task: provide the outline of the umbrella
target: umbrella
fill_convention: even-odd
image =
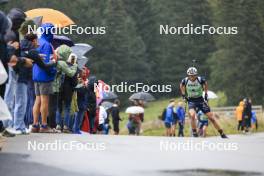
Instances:
[[[84,56],[83,55],[80,59],[79,56],[77,59],[78,67],[81,71],[83,68],[89,60],[90,59]]]
[[[78,57],[82,57],[83,56],[93,48],[91,45],[83,43],[79,43],[75,44],[72,48],[71,46],[73,53],[75,53]]]
[[[113,104],[113,103],[108,101],[104,101],[101,105],[106,109],[104,110],[107,110],[111,108],[112,108]]]
[[[42,22],[43,23],[51,23],[56,26],[59,27],[63,27],[74,24],[74,22],[67,16],[63,13],[57,10],[46,8],[36,8],[38,9],[33,9],[25,12],[28,18],[33,18],[41,16],[43,17]]]
[[[54,35],[54,37],[52,43],[52,44],[54,48],[55,49],[61,45],[64,44],[70,47],[74,46],[74,44],[72,40],[66,36],[60,35]]]
[[[82,69],[84,65],[88,62],[89,59],[87,57],[83,56],[88,53],[93,47],[91,45],[83,43],[78,43],[73,46],[71,48],[73,52],[74,53],[76,54],[78,58],[77,62],[78,64],[78,68],[81,69]]]
[[[0,0],[0,5],[3,4],[8,3],[10,1],[8,0]]]
[[[207,91],[208,97],[208,99],[216,99],[219,97],[212,91]],[[205,96],[205,92],[203,92],[203,98]]]
[[[38,27],[40,27],[42,25],[42,21],[43,17],[42,16],[39,16],[35,17],[32,19],[37,26]]]
[[[140,92],[132,94],[129,98],[129,100],[133,101],[134,100],[142,100],[147,102],[148,101],[154,101],[155,99],[150,93],[144,92]]]
[[[109,91],[105,91],[104,93],[103,91],[103,100],[113,100],[118,98],[118,96],[113,92]]]
[[[128,107],[125,112],[129,114],[137,114],[144,113],[144,108],[143,108],[139,106],[130,106],[132,107]]]

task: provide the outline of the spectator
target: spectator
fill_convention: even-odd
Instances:
[[[183,103],[181,102],[179,102],[177,107],[176,109],[176,113],[178,117],[179,121],[179,127],[178,136],[180,137],[184,137],[184,132],[185,116],[185,111],[183,105]]]
[[[56,62],[52,61],[48,62],[50,63],[45,63],[37,50],[39,44],[38,43],[38,36],[31,31],[27,31],[29,27],[34,27],[36,24],[31,20],[27,20],[21,25],[20,32],[24,38],[21,42],[21,55],[33,60],[34,63],[49,74],[49,69],[55,66],[56,66]],[[25,103],[26,109],[26,113],[24,118],[25,124],[28,128],[30,126],[29,125],[33,123],[33,108],[35,100],[35,96],[34,83],[32,77],[32,69],[30,69],[30,71],[24,73],[24,75],[28,75],[27,84],[27,93],[24,95],[27,95],[27,102]]]
[[[141,118],[140,114],[129,114],[129,118],[128,118],[129,120],[127,126],[129,133],[129,135],[138,135],[140,134],[141,126],[142,121]]]
[[[14,115],[14,110],[16,82],[16,74],[12,67],[16,67],[31,66],[32,64],[32,60],[25,58],[20,58],[19,45],[19,38],[18,29],[23,21],[24,21],[25,15],[20,9],[12,9],[9,13],[9,18],[5,16],[4,12],[0,12],[0,21],[1,25],[0,30],[0,56],[4,66],[6,70],[9,74],[9,78],[7,84],[0,85],[0,93],[2,98],[3,96],[7,105],[13,117]],[[4,131],[2,135],[10,137],[15,135],[9,133],[5,128],[9,127],[13,127],[13,120],[7,120],[5,121],[0,121],[0,131]],[[11,70],[7,69],[9,64]],[[15,131],[11,130],[16,134],[16,129]],[[20,122],[15,124],[21,124]],[[5,43],[8,42],[8,45]]]
[[[99,108],[99,124],[97,130],[98,130],[98,134],[103,134],[105,127],[105,122],[107,118],[107,113],[104,107],[100,105]]]
[[[173,99],[171,100],[170,101],[170,102],[166,110],[166,114],[165,118],[164,123],[166,130],[166,136],[172,136],[173,134],[172,127],[174,119],[174,114],[175,100]]]
[[[121,121],[121,119],[119,115],[119,110],[120,102],[119,100],[115,100],[113,106],[111,110],[112,119],[114,134],[117,135],[119,134],[119,121]]]
[[[200,109],[199,112],[197,114],[198,119],[199,123],[199,132],[200,136],[205,137],[206,137],[207,133],[208,123],[208,118]]]
[[[26,134],[30,132],[27,129],[24,121],[24,117],[26,113],[27,103],[28,98],[27,94],[28,82],[32,79],[30,78],[32,70],[32,64],[30,67],[26,67],[23,65],[19,65],[19,63],[16,67],[16,72],[17,82],[15,88],[15,96],[14,117],[14,127],[15,131],[19,134]],[[28,53],[31,49],[35,49],[37,46],[37,36],[33,34],[21,33],[23,27],[32,26],[32,27],[35,25],[33,21],[29,20],[30,21],[25,21],[21,26],[19,32],[25,37],[21,40],[20,45],[20,54],[21,58],[26,57],[27,57],[27,51]],[[33,41],[35,38],[35,44]]]
[[[57,71],[56,77],[53,83],[53,95],[52,93],[53,98],[50,100],[54,100],[49,102],[52,107],[50,109],[50,119],[54,118],[53,115],[55,111],[56,117],[56,124],[57,124],[56,128],[57,130],[61,130],[66,133],[70,132],[69,126],[70,120],[70,111],[73,92],[74,87],[77,85],[77,81],[75,76],[77,72],[77,56],[75,55],[71,55],[71,48],[65,45],[62,45],[56,49],[57,55],[58,56]],[[63,107],[63,102],[64,104],[64,120],[62,124],[62,121],[61,114]],[[60,99],[60,104],[59,101],[59,97]]]
[[[253,129],[256,129],[257,131],[258,127],[258,123],[257,116],[255,111],[252,111],[251,125],[252,130]]]
[[[35,93],[36,97],[33,109],[33,119],[34,117],[32,128],[32,132],[39,132],[48,133],[55,132],[48,126],[47,122],[47,118],[49,110],[49,95],[53,93],[52,86],[52,82],[54,81],[56,72],[56,68],[54,67],[50,68],[48,73],[45,69],[40,68],[37,64],[34,63],[33,68],[33,78],[35,89]],[[39,52],[45,56],[44,62],[49,63],[53,54],[53,48],[51,44],[53,37],[52,31],[53,25],[48,23],[46,23],[42,25],[43,32],[40,39],[39,40],[39,49],[38,47]],[[41,113],[41,126],[39,126],[39,117]]]
[[[245,132],[249,132],[249,130],[251,127],[251,123],[252,111],[252,107],[251,100],[247,98],[244,99],[244,103],[243,118],[244,122]]]
[[[2,63],[5,68],[7,72],[8,70],[8,63],[10,59],[9,54],[8,56],[8,51],[6,43],[4,39],[6,32],[10,30],[12,26],[12,24],[11,22],[1,10],[0,13],[0,58]],[[5,129],[3,122],[4,121],[0,121],[0,132],[2,132],[2,135],[8,137],[14,137],[15,135],[10,133],[6,130]],[[0,95],[3,99],[4,98],[5,88],[5,84],[1,84],[3,85],[0,85]]]
[[[0,11],[0,57],[1,61],[3,64],[7,72],[8,70],[8,63],[10,59],[10,57],[8,55],[7,47],[6,43],[4,39],[5,34],[11,29],[12,25],[11,21],[10,21],[2,11]],[[5,84],[1,85],[0,86],[0,95],[3,99],[4,98],[5,88]]]
[[[8,47],[8,55],[12,57],[20,60],[20,62],[18,63],[14,63],[13,65],[9,64],[8,71],[8,82],[6,85],[4,99],[14,119],[15,94],[15,93],[17,82],[17,69],[25,64],[25,60],[21,58],[20,57],[20,49],[19,42],[20,40],[19,35],[19,31],[18,31],[21,25],[25,20],[26,16],[24,12],[20,9],[16,8],[14,8],[9,11],[8,16],[11,19],[12,23],[12,28],[5,35],[5,40],[8,44],[7,49]],[[13,126],[13,122],[7,122],[4,127],[11,127]]]
[[[143,122],[144,122],[144,113],[142,113],[138,114],[138,115],[140,119],[140,123],[137,123],[137,128],[135,129],[138,129],[138,136],[142,131],[141,127]],[[142,107],[144,110],[145,104],[144,100],[135,100],[134,103],[134,105]],[[137,119],[137,116],[136,117]]]
[[[81,72],[78,76],[78,82],[79,82],[77,90],[76,88],[77,94],[77,96],[78,112],[76,113],[73,128],[73,133],[77,134],[81,134],[81,133],[80,129],[82,124],[84,115],[88,107],[88,93],[87,89],[88,83],[88,79],[90,72],[90,71],[88,68],[84,67],[81,71]]]
[[[110,118],[109,120],[111,112],[111,108],[105,108],[107,113],[107,117],[105,121],[105,125],[103,126],[105,126],[104,130],[104,134],[108,135],[109,133],[109,129],[110,131],[111,127],[109,123],[110,123]]]
[[[175,138],[176,134],[176,128],[178,121],[179,123],[179,118],[176,112],[175,105],[175,101],[174,99],[173,113],[173,118],[171,130],[171,136],[174,136]]]
[[[94,89],[94,84],[98,84],[95,76],[91,76],[93,77],[90,77],[88,84],[88,113],[90,129],[90,133],[93,134],[95,133],[94,129],[96,116],[96,95]]]
[[[28,97],[27,90],[28,92],[28,84],[33,81],[32,80],[32,66],[31,64],[29,68],[24,65],[18,64],[16,67],[17,79],[17,83],[15,89],[15,97],[14,118],[14,127],[17,133],[20,134],[26,134],[30,132],[27,129],[25,124],[24,119],[26,113],[27,103],[28,99],[33,97]],[[24,36],[20,43],[20,52],[21,59],[28,58],[26,57],[31,58],[35,61],[37,65],[41,62],[44,66],[46,66],[35,49],[39,46],[38,45],[37,35],[32,33],[33,32],[28,31],[28,26],[34,27],[35,23],[31,20],[26,20],[28,21],[23,22],[19,30],[21,36]],[[31,106],[29,111],[32,112],[32,108]]]
[[[240,130],[243,131],[243,116],[244,106],[244,102],[242,101],[238,104],[240,105],[236,107],[236,114],[235,112],[238,123],[237,130],[240,131]]]

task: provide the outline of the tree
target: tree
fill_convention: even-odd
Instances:
[[[259,17],[259,5],[260,1],[217,1],[218,10],[215,22],[219,25],[237,26],[239,31],[237,35],[228,36],[226,35],[222,35],[217,38],[217,46],[218,50],[213,54],[209,61],[211,68],[211,81],[215,89],[222,90],[227,94],[229,104],[233,104],[239,102],[244,97],[251,97],[255,103],[262,103],[264,99],[263,93],[261,91],[264,87],[262,83],[264,81],[263,74],[263,67],[264,63],[263,59],[264,55],[263,49],[264,45],[264,40],[262,21]]]

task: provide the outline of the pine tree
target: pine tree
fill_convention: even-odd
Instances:
[[[259,16],[259,12],[258,8],[260,1],[217,1],[218,11],[217,21],[219,25],[236,26],[238,27],[238,35],[227,36],[223,35],[217,39],[217,46],[218,50],[213,54],[209,62],[211,66],[212,72],[211,76],[213,85],[216,89],[225,91],[228,97],[229,104],[233,104],[238,102],[244,97],[251,97],[255,103],[262,103],[264,99],[263,93],[261,91],[264,87],[262,83],[264,81],[263,74],[264,56],[263,47],[264,47],[263,22]]]
[[[98,48],[98,52],[102,54],[102,58],[95,61],[94,65],[97,69],[97,74],[102,76],[103,78],[111,83],[118,83],[122,81],[129,81],[134,82],[143,81],[148,73],[148,67],[144,60],[145,56],[145,47],[141,37],[137,35],[133,19],[129,17],[124,8],[122,0],[114,1],[110,0],[107,5],[107,9],[105,23],[107,27],[107,34],[101,37],[101,45],[97,46]]]

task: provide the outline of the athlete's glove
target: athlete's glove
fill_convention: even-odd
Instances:
[[[208,102],[208,95],[209,94],[205,93],[204,100]]]

